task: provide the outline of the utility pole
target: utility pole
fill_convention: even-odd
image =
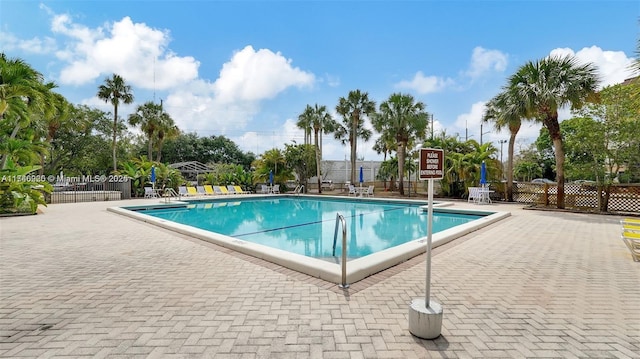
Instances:
[[[504,173],[503,156],[503,144],[507,142],[507,140],[503,139],[498,141],[500,144],[500,161],[502,173],[502,177],[504,178]]]

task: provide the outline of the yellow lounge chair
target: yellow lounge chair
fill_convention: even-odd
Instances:
[[[221,191],[224,195],[229,195],[230,193],[227,189],[227,188],[223,186],[219,186],[219,187]]]
[[[246,194],[250,193],[249,191],[245,191],[240,187],[242,186],[234,186],[235,190],[237,194]]]
[[[203,186],[206,194],[209,195],[215,195],[215,193],[212,186],[210,185],[205,185]]]
[[[197,196],[198,194],[197,189],[195,187],[187,186],[187,194],[190,196]]]
[[[622,235],[622,239],[631,252],[634,261],[640,261],[640,232],[631,231],[623,230]]]

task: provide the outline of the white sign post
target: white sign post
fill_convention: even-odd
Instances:
[[[428,203],[427,236],[426,263],[426,284],[425,297],[416,299],[411,302],[409,314],[409,330],[415,336],[425,339],[433,339],[439,337],[441,332],[443,313],[442,306],[438,303],[430,299],[431,256],[432,246],[433,201],[433,183],[434,179],[442,179],[444,176],[444,151],[441,149],[423,148],[420,152],[419,175],[419,180],[428,180]]]

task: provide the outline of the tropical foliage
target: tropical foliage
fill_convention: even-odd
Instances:
[[[376,105],[374,101],[369,99],[368,93],[357,90],[349,91],[348,97],[340,97],[336,110],[342,117],[342,122],[337,124],[334,132],[334,137],[342,142],[343,145],[349,142],[350,146],[351,173],[350,178],[351,183],[356,183],[356,178],[357,143],[358,137],[368,141],[372,134],[371,130],[364,127],[364,120],[373,116],[376,110]]]
[[[323,132],[333,132],[337,128],[337,124],[330,114],[327,111],[326,106],[320,106],[316,103],[314,107],[307,105],[303,113],[298,116],[297,126],[305,131],[305,140],[304,144],[309,144],[310,133],[313,132],[314,136],[315,156],[317,184],[319,193],[322,193],[322,188],[321,184],[322,176],[321,170],[322,152],[322,136]]]
[[[596,90],[598,83],[597,71],[592,64],[580,65],[574,57],[549,57],[533,62],[529,62],[521,67],[510,77],[504,90],[506,98],[505,103],[514,107],[508,110],[508,117],[515,116],[541,122],[548,131],[552,141],[555,155],[557,181],[558,185],[557,208],[564,209],[564,183],[565,179],[564,168],[565,155],[558,117],[558,110],[566,106],[576,109],[581,108],[587,101],[596,99]]]
[[[117,142],[118,124],[119,120],[118,115],[118,110],[120,103],[127,104],[133,103],[134,98],[131,86],[127,85],[124,79],[120,75],[114,74],[110,78],[106,78],[104,84],[99,86],[97,96],[100,99],[112,104],[114,109],[113,117],[112,147],[113,171],[117,171]]]
[[[407,94],[395,93],[390,96],[388,100],[380,104],[379,113],[373,117],[373,123],[374,129],[382,134],[381,138],[394,140],[396,146],[398,168],[399,190],[400,194],[404,196],[404,188],[405,162],[407,147],[412,145],[417,141],[424,140],[428,123],[428,115],[425,111],[425,105],[421,102],[415,102],[413,96]]]

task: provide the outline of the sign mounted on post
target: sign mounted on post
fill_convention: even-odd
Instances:
[[[442,179],[444,176],[444,149],[423,148],[420,152],[419,173],[419,180],[438,179]]]

